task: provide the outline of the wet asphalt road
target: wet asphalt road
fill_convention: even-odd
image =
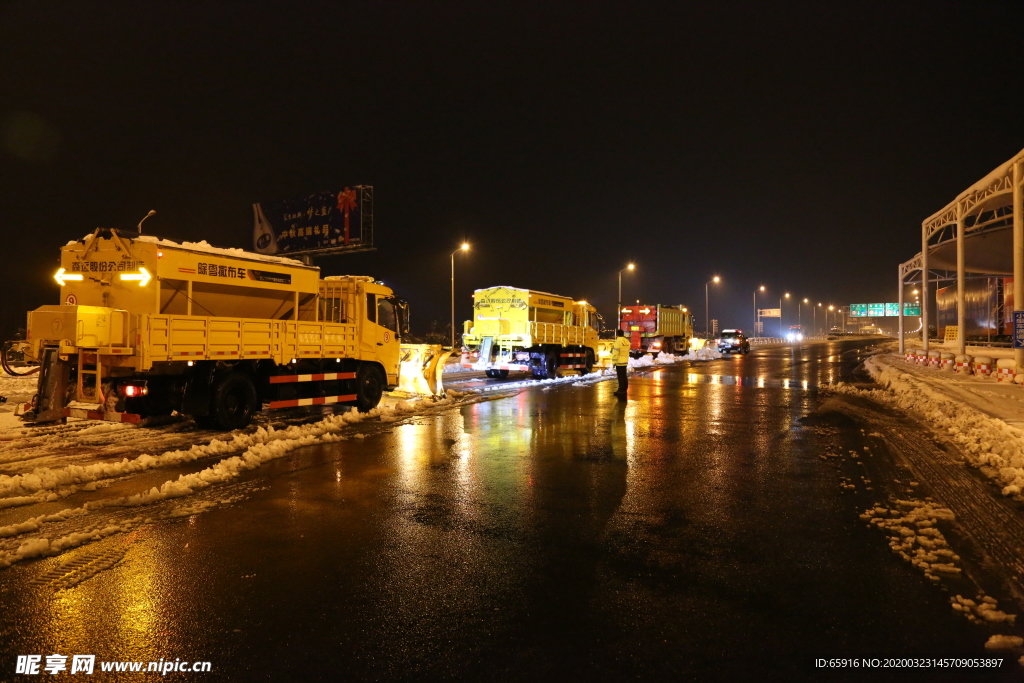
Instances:
[[[986,634],[951,612],[946,595],[891,553],[882,536],[857,519],[862,507],[839,487],[836,471],[818,457],[826,440],[852,436],[819,434],[804,425],[823,402],[821,384],[850,378],[867,342],[849,341],[758,350],[749,355],[658,369],[631,379],[629,402],[616,401],[613,382],[537,389],[395,424],[361,439],[300,450],[249,475],[247,498],[212,511],[136,531],[120,564],[66,591],[39,591],[33,563],[5,571],[0,650],[6,653],[96,653],[101,659],[209,659],[215,671],[167,680],[825,680],[813,659],[832,656],[981,654]],[[848,672],[831,676],[839,680],[878,680],[876,673]],[[122,680],[152,680],[153,674],[126,676]],[[928,675],[928,680],[982,680]]]

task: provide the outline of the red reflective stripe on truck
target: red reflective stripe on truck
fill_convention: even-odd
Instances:
[[[271,384],[298,382],[331,380],[352,379],[356,378],[356,373],[352,372],[344,373],[332,373],[312,374],[277,376],[272,376],[268,379]]]
[[[91,410],[80,408],[65,408],[63,412],[64,416],[85,419],[117,422],[137,424],[141,421],[141,416],[137,414],[113,412],[106,412],[95,410]]]
[[[280,408],[319,405],[352,401],[356,400],[356,395],[343,395],[339,396],[322,397],[276,401],[269,402],[269,408],[273,409]]]

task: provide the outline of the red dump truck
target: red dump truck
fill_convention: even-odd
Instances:
[[[657,304],[628,306],[621,309],[619,328],[625,331],[631,342],[631,352],[635,357],[649,353],[653,354],[661,352],[676,354],[685,354],[688,350],[692,333],[692,316],[684,306],[665,306]]]

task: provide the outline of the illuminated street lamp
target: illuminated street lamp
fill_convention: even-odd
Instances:
[[[828,307],[828,311],[834,311],[834,306],[830,304]],[[826,327],[828,327],[828,318],[826,314]]]
[[[782,315],[783,311],[783,298],[780,298],[779,308],[780,326],[780,337],[785,338],[784,329],[783,319]],[[790,295],[788,292],[784,294],[784,299],[790,299]]]
[[[621,302],[621,288],[622,283],[621,276],[623,272],[627,270],[631,271],[635,270],[635,263],[629,263],[626,267],[618,271],[618,287],[617,310],[617,330],[621,328],[621,311],[622,307]]]
[[[801,308],[802,304],[808,303],[808,298],[803,298],[802,302],[798,302],[798,325],[800,329],[801,334],[803,334],[802,325],[801,312]]]
[[[757,307],[756,300],[756,296],[758,291],[762,292],[762,293],[766,291],[766,289],[763,285],[753,292],[753,298],[755,318],[755,333],[759,335],[761,334],[760,325],[760,318]]]
[[[818,329],[816,325],[816,307],[812,307],[812,309],[814,313],[814,329],[816,335]],[[817,305],[817,307],[822,307],[823,304],[820,301]]]
[[[705,285],[705,295],[706,293],[705,301],[706,305],[705,310],[706,314],[705,337],[706,339],[710,339],[709,310],[708,284],[720,282],[720,277],[716,275]]]
[[[458,249],[451,254],[451,328],[452,348],[454,353],[455,347],[455,340],[456,336],[455,327],[455,305],[454,282],[454,256],[460,252],[464,252],[469,250],[469,244],[465,242]]]

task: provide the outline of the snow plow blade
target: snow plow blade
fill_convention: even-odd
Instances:
[[[401,344],[400,349],[401,356],[399,385],[397,392],[413,395],[426,395],[438,397],[444,396],[442,376],[446,361],[452,353],[452,349],[446,348],[438,344]]]
[[[602,340],[598,340],[598,351],[594,366],[595,369],[606,369],[612,367],[611,358],[611,349],[614,343],[614,339],[608,340],[600,339]]]

